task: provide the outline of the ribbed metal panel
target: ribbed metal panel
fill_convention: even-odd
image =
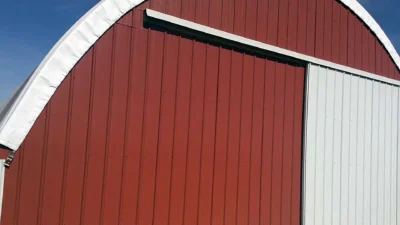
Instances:
[[[300,66],[255,56],[155,30],[116,24],[102,36],[73,69],[51,99],[30,132],[5,178],[5,193],[1,224],[7,225],[100,224],[144,225],[241,224],[300,225],[301,215],[301,181],[303,102],[305,68]],[[233,14],[231,20],[224,18],[222,25],[254,34],[256,29],[246,30],[242,25],[233,23]],[[194,16],[194,6],[186,3],[182,7],[182,13],[187,17]],[[207,20],[209,13],[196,13],[197,21]],[[134,14],[135,24],[144,15],[137,9]],[[164,1],[151,1],[157,9]],[[205,9],[209,7],[196,5]]]
[[[152,0],[143,3],[138,9],[149,8],[188,20],[269,44],[355,68],[398,80],[400,79],[398,70],[388,53],[377,38],[359,18],[337,0],[216,0],[208,1],[202,0]],[[140,14],[133,11],[122,18],[119,23],[129,26],[142,26]]]
[[[398,171],[399,107],[399,87],[378,82],[317,66],[311,65],[309,69],[308,80],[305,147],[304,214],[305,225],[357,224],[400,224],[397,207],[400,198],[400,189],[397,182],[400,177]]]

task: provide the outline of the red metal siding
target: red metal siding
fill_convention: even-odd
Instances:
[[[304,79],[304,68],[264,59],[157,31],[143,29],[143,9],[150,8],[268,43],[398,79],[400,75],[389,56],[375,37],[354,15],[336,1],[294,0],[237,0],[233,1],[173,0],[150,0],[128,13],[102,37],[70,73],[43,112],[22,146],[11,169],[7,171],[1,224],[191,224],[195,223],[232,224],[300,224],[302,120]]]
[[[397,79],[392,68],[396,65],[379,41],[376,46],[376,52],[380,52],[382,58],[378,59],[374,53],[370,54],[372,46],[369,39],[370,35],[377,39],[359,18],[337,0],[237,0],[227,1],[217,0],[213,1],[195,0],[182,0],[181,4],[175,0],[151,0],[138,7],[143,10],[147,7],[206,25],[253,39],[313,56],[370,72],[374,72],[377,61],[382,60],[378,63],[384,63],[385,68],[375,72],[380,75]],[[130,12],[120,22],[128,25],[134,13]],[[339,50],[340,59],[336,58]],[[371,57],[366,59],[367,55]]]
[[[300,223],[301,158],[303,93],[305,72],[304,68],[262,58],[156,31],[135,27],[142,11],[136,10],[122,20],[123,25],[116,24],[94,45],[73,69],[46,107],[22,146],[11,169],[7,171],[1,224],[177,224],[214,223],[263,224]],[[257,37],[256,14],[243,24],[233,24],[233,16],[220,25]],[[188,4],[185,9],[188,17],[195,8]],[[243,11],[244,15],[257,10],[255,6],[249,12]],[[196,13],[199,22],[206,19]],[[232,16],[233,10],[224,12]]]

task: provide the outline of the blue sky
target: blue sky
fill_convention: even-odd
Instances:
[[[1,0],[0,15],[0,101],[1,104],[24,80],[36,67],[56,42],[79,18],[100,0]],[[400,28],[396,25],[396,21],[400,21],[400,0],[359,0],[364,7],[368,10],[381,26],[391,40],[393,44],[399,52],[400,48]]]

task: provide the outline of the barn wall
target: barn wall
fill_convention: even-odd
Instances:
[[[2,224],[40,225],[45,224],[197,224],[300,224],[302,118],[305,68],[256,57],[156,31],[116,24],[95,44],[69,74],[38,119],[19,151],[11,169],[7,170]]]
[[[378,82],[316,66],[311,66],[308,77],[307,111],[305,157],[305,225],[314,224],[361,224],[400,224],[400,216],[398,208],[400,201],[400,189],[397,184],[400,177],[398,170],[398,141],[400,137],[399,128],[399,87]]]
[[[202,0],[149,0],[140,6],[139,9],[149,8],[218,29],[305,54],[387,77],[400,80],[400,72],[383,46],[376,37],[358,17],[336,0],[233,0],[229,1],[217,0],[208,1]],[[120,23],[130,26],[141,27],[140,11],[131,11]]]

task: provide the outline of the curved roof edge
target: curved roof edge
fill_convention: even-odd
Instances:
[[[398,69],[400,70],[400,58],[398,54],[393,45],[385,33],[379,25],[375,20],[360,3],[356,0],[338,0],[341,2],[345,5],[351,10],[370,28],[372,32],[374,32],[377,37],[381,42],[385,48],[389,53],[391,57],[395,63]]]
[[[6,105],[0,113],[0,144],[16,151],[24,140],[34,123],[61,83],[75,65],[93,45],[116,21],[133,8],[146,0],[102,0],[83,16],[79,21],[75,23],[50,51],[24,85]]]

